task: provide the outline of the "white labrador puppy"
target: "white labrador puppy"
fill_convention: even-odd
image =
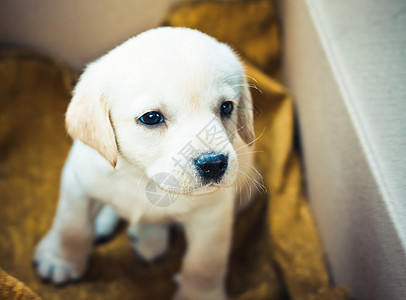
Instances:
[[[103,204],[108,204],[132,225],[131,231],[137,238],[133,246],[143,258],[149,261],[164,253],[167,247],[168,223],[178,223],[184,226],[187,242],[187,250],[177,281],[180,286],[174,299],[224,299],[226,295],[224,285],[228,255],[232,236],[233,217],[239,202],[247,202],[254,176],[252,143],[254,138],[252,102],[243,68],[237,57],[229,47],[198,31],[181,28],[161,28],[151,30],[129,40],[88,66],[78,82],[66,114],[66,130],[75,141],[63,170],[59,203],[52,227],[36,248],[34,260],[38,275],[59,284],[78,279],[84,274],[95,234],[94,222]],[[107,206],[96,223],[96,234],[102,234],[115,222],[116,216]]]

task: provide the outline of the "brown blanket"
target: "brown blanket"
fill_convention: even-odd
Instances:
[[[157,263],[145,266],[132,251],[126,233],[122,232],[112,241],[94,249],[90,269],[81,283],[59,288],[40,282],[30,265],[34,247],[50,226],[57,202],[60,173],[71,143],[64,132],[63,117],[76,76],[56,61],[27,51],[0,50],[0,265],[8,274],[0,270],[0,299],[37,299],[33,292],[11,276],[19,278],[44,299],[169,299],[175,288],[172,278],[179,268],[184,246],[183,235],[174,230],[169,252]],[[255,204],[238,218],[227,284],[231,299],[241,300],[272,299],[292,299],[296,300],[317,299],[349,299],[346,289],[341,287],[331,287],[315,225],[304,196],[299,159],[293,148],[293,110],[292,103],[284,87],[273,79],[279,69],[279,39],[273,8],[270,1],[204,1],[178,6],[166,19],[164,25],[192,27],[199,29],[230,44],[241,56],[246,63],[247,73],[256,80],[255,85],[262,91],[252,90],[255,103],[255,125],[257,137],[257,160],[268,192],[259,196]]]

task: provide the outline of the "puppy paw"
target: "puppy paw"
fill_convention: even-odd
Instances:
[[[34,267],[39,276],[42,280],[51,282],[57,285],[61,285],[73,281],[79,280],[85,272],[87,265],[87,256],[80,255],[67,255],[60,247],[56,241],[49,237],[45,237],[37,247],[34,255],[33,262]]]
[[[168,245],[168,225],[137,224],[129,227],[128,232],[130,236],[132,246],[136,253],[145,261],[149,263],[154,261],[163,255],[167,251]]]
[[[113,235],[116,229],[119,222],[119,218],[116,213],[114,209],[109,205],[105,205],[101,210],[95,220],[94,225],[94,232],[95,236],[94,239],[95,243],[100,243],[110,239]]]

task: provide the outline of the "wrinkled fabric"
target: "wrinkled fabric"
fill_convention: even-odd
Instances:
[[[72,88],[77,76],[57,61],[28,51],[2,49],[0,55],[0,266],[3,270],[0,274],[0,299],[37,299],[34,292],[43,299],[170,299],[176,288],[172,278],[179,269],[185,245],[182,233],[175,229],[171,232],[171,248],[161,260],[147,266],[134,254],[125,230],[121,230],[113,240],[103,245],[95,247],[86,276],[80,283],[57,288],[40,281],[31,266],[31,258],[36,244],[51,226],[58,199],[60,174],[71,144],[64,130],[64,113],[69,102]],[[263,176],[263,183],[267,192],[259,191],[256,201],[237,218],[226,286],[231,300],[265,299],[320,300],[350,299],[345,287],[332,287],[330,281],[316,227],[305,196],[299,157],[293,146],[294,125],[292,101],[284,87],[274,79],[279,73],[280,43],[274,9],[270,1],[206,1],[183,4],[175,8],[164,21],[163,25],[196,28],[230,45],[239,55],[246,66],[255,106],[256,155],[257,169]]]

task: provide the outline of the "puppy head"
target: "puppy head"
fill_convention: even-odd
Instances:
[[[243,68],[237,57],[229,47],[198,31],[181,28],[160,28],[148,31],[129,40],[89,66],[82,75],[76,87],[66,115],[67,130],[70,135],[94,148],[115,167],[118,156],[136,167],[140,168],[153,180],[157,174],[163,173],[173,176],[179,184],[175,187],[161,182],[156,182],[161,188],[181,193],[199,194],[212,192],[218,187],[232,185],[238,172],[238,160],[236,150],[233,146],[239,137],[246,143],[251,143],[254,137],[253,124],[252,103]]]

